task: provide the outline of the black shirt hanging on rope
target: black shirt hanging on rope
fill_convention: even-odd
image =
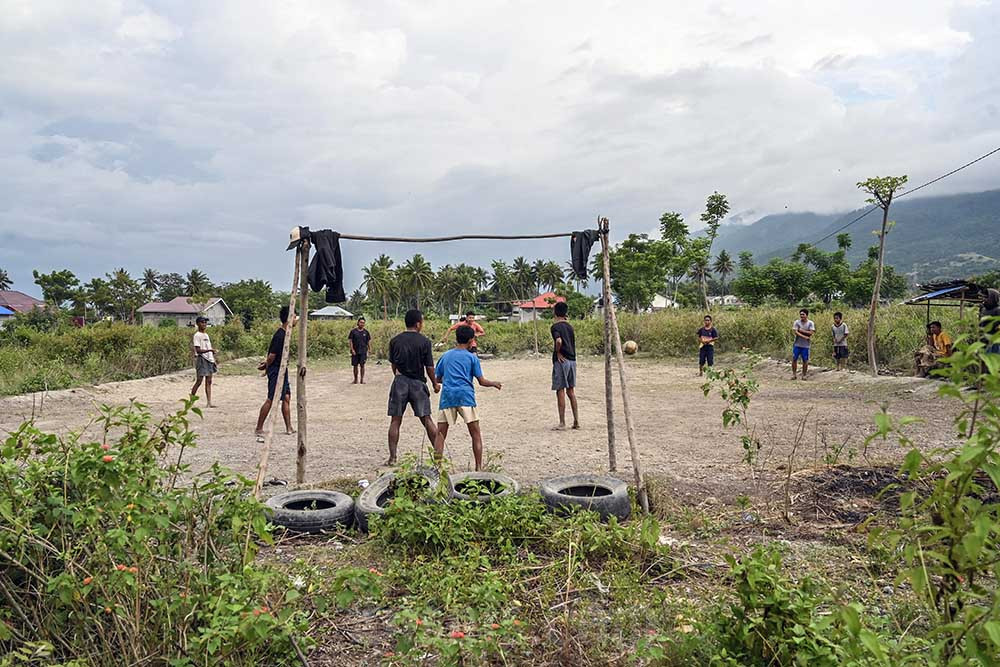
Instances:
[[[328,303],[341,303],[347,300],[344,289],[343,266],[339,244],[340,234],[330,230],[319,230],[308,234],[316,252],[308,268],[308,280],[311,290],[318,291],[325,286],[327,288],[325,300]]]
[[[581,280],[586,280],[588,277],[588,267],[590,252],[593,245],[599,237],[599,230],[585,230],[583,231],[573,232],[570,240],[571,252],[571,258],[574,274]]]

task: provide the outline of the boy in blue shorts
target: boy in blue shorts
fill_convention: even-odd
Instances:
[[[454,425],[460,416],[467,426],[471,437],[476,471],[481,471],[483,447],[473,379],[476,379],[481,386],[501,389],[503,384],[484,379],[479,359],[470,349],[475,339],[475,331],[471,326],[463,325],[456,330],[456,347],[441,356],[435,368],[435,380],[442,385],[437,422],[437,436],[434,442],[435,458],[439,461],[443,456],[445,441],[450,425]]]
[[[801,309],[799,315],[799,319],[793,322],[792,328],[795,338],[793,345],[792,376],[792,380],[797,380],[797,360],[802,359],[802,380],[807,379],[807,374],[810,351],[811,338],[815,331],[815,325],[813,321],[808,318],[809,313],[807,309]]]

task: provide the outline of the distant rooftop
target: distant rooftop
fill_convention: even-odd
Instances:
[[[0,290],[0,305],[15,312],[28,312],[37,307],[45,307],[45,303],[42,301],[16,290]]]
[[[178,296],[168,302],[151,302],[144,305],[139,309],[139,313],[150,314],[170,314],[191,315],[203,312],[222,300],[217,297],[211,297],[202,302],[193,302],[192,297],[182,296]],[[228,312],[230,310],[223,301],[223,305]]]

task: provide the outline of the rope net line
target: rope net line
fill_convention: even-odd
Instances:
[[[363,241],[390,242],[419,243],[426,243],[445,242],[465,240],[522,240],[564,238],[572,237],[572,232],[531,235],[463,235],[439,237],[426,237],[422,238],[412,237],[390,237],[344,234],[340,234],[340,239]]]

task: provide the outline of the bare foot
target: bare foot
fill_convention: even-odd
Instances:
[[[210,404],[206,407],[210,408],[214,408],[213,409],[218,407],[217,404]]]
[[[579,423],[575,422],[572,426],[571,428],[574,430],[580,430],[580,428],[581,428]]]
[[[566,425],[564,424],[560,424],[558,425],[553,427],[552,430],[555,431],[565,431],[566,429]]]
[[[790,379],[794,381],[798,379],[796,375],[793,375]]]
[[[286,435],[291,435],[296,434],[296,430],[293,428],[291,429],[286,429],[285,434]]]
[[[359,381],[355,380],[350,384],[358,384],[358,382]]]
[[[394,466],[398,463],[397,462],[395,458],[390,458],[382,465],[386,466]]]

